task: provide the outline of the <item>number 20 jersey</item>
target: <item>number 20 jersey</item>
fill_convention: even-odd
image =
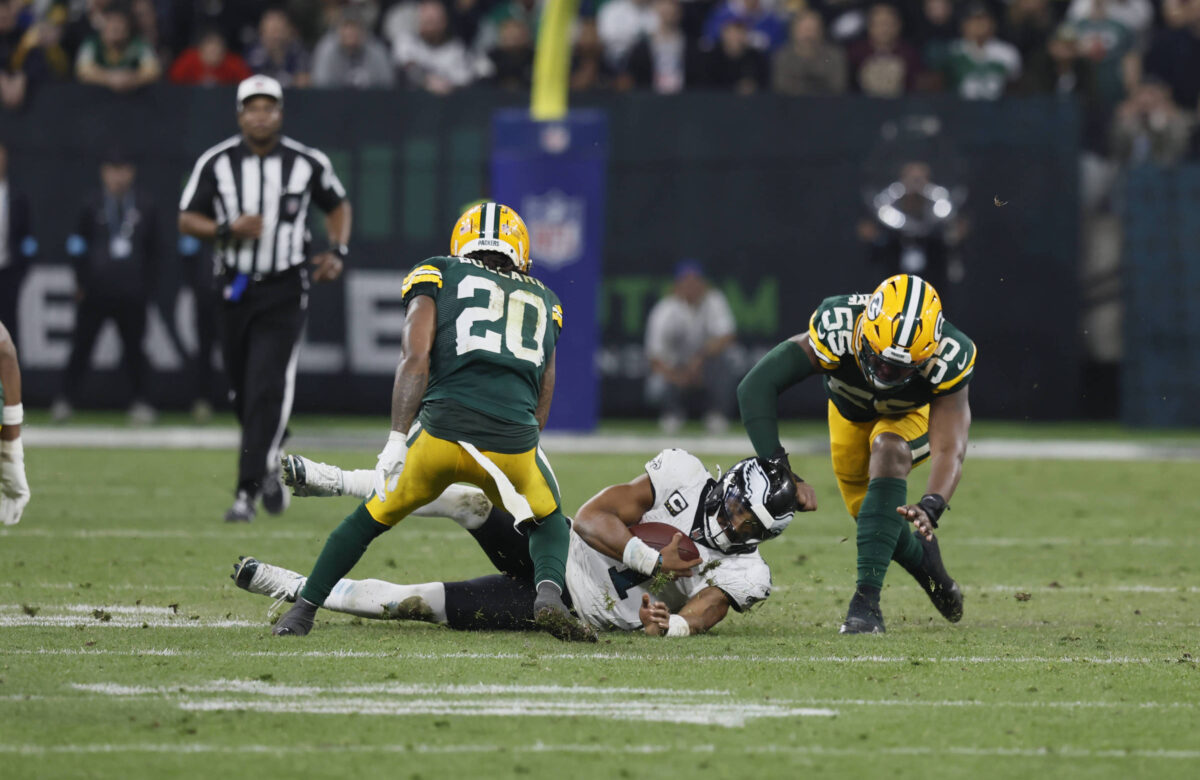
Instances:
[[[693,576],[675,579],[657,591],[650,591],[651,579],[627,568],[621,560],[614,559],[594,549],[572,530],[566,572],[567,583],[576,613],[594,627],[634,631],[642,626],[639,614],[643,594],[649,594],[652,600],[662,601],[675,613],[705,588],[717,587],[726,594],[735,610],[741,611],[768,597],[771,590],[771,572],[758,551],[731,555],[697,544],[701,557]],[[710,475],[700,460],[681,449],[666,449],[644,466],[654,489],[654,504],[639,521],[665,523],[676,527],[685,537],[691,534]]]
[[[528,274],[495,270],[467,257],[434,257],[420,263],[406,276],[401,293],[406,307],[419,295],[429,296],[437,302],[437,324],[421,418],[432,434],[439,436],[438,417],[456,430],[465,427],[462,407],[500,422],[491,428],[493,435],[504,434],[509,447],[497,448],[502,442],[477,441],[480,446],[502,452],[523,451],[537,445],[536,409],[546,365],[554,351],[562,326],[562,307],[556,295],[540,281]],[[519,443],[512,439],[513,425],[523,429]]]

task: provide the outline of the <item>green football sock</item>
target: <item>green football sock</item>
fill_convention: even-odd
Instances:
[[[900,536],[905,535],[905,521],[895,512],[897,507],[905,504],[907,493],[907,480],[896,478],[874,478],[869,483],[867,493],[857,518],[857,584],[881,589],[886,571],[896,549]]]
[[[367,510],[364,502],[357,507],[330,535],[307,580],[299,595],[316,605],[322,605],[335,584],[348,573],[364,554],[371,541],[390,528],[376,521]]]
[[[531,529],[529,537],[529,551],[534,567],[534,584],[549,581],[555,583],[565,594],[565,568],[569,543],[569,527],[565,517],[559,508]]]
[[[920,566],[924,558],[924,548],[916,532],[909,532],[901,531],[892,558],[910,572]]]

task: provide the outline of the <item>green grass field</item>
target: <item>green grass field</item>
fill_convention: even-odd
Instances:
[[[221,452],[31,449],[26,457],[35,497],[21,525],[0,531],[0,772],[4,778],[93,777],[148,778],[352,777],[396,780],[471,777],[974,777],[1200,777],[1200,606],[1194,462],[971,461],[940,536],[948,568],[965,587],[967,612],[960,625],[945,624],[903,570],[892,569],[883,595],[888,634],[843,638],[836,633],[853,586],[854,536],[824,458],[797,459],[793,465],[816,486],[823,506],[763,548],[778,587],[771,599],[747,615],[733,614],[710,635],[679,640],[608,634],[598,645],[566,645],[539,634],[467,634],[425,625],[363,621],[326,612],[309,638],[284,640],[269,636],[267,599],[238,591],[227,576],[239,553],[307,571],[329,531],[354,505],[345,499],[299,499],[281,519],[263,515],[248,528],[223,525],[234,456]],[[487,560],[451,521],[414,518],[375,542],[354,573],[404,582],[467,578],[489,572]],[[624,456],[562,456],[553,458],[569,512],[602,485],[634,477],[652,451]],[[374,453],[305,453],[355,466],[372,466]]]

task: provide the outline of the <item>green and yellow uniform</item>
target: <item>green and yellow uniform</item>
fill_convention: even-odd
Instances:
[[[437,302],[436,334],[430,358],[429,378],[416,423],[409,435],[409,452],[398,482],[385,501],[373,496],[366,508],[378,522],[393,526],[414,509],[434,499],[451,483],[468,482],[480,486],[496,505],[508,505],[486,465],[494,466],[529,504],[533,518],[543,518],[559,509],[559,491],[550,466],[538,447],[540,428],[535,415],[545,369],[553,354],[562,326],[562,309],[557,296],[536,278],[516,271],[498,271],[470,258],[438,257],[421,262],[406,277],[402,289],[405,306],[419,296],[428,296]],[[521,513],[509,505],[509,511],[521,520]],[[482,463],[471,449],[489,463]]]
[[[894,433],[909,443],[915,466],[929,456],[928,426],[929,404],[936,397],[958,392],[967,386],[973,374],[976,355],[975,344],[952,324],[943,321],[936,354],[910,382],[893,390],[882,390],[869,383],[858,363],[853,345],[856,324],[869,302],[870,294],[832,296],[821,303],[810,318],[808,336],[821,368],[829,372],[824,375],[833,467],[845,505],[852,516],[857,516],[867,490],[871,443],[880,433]]]

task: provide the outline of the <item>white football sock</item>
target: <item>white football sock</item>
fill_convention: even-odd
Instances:
[[[483,525],[492,510],[493,505],[480,488],[468,485],[452,484],[438,498],[412,512],[414,516],[429,517],[445,517],[453,520],[467,530],[474,530]]]
[[[365,500],[374,493],[374,470],[368,469],[359,469],[357,470],[342,470],[343,488],[343,495],[353,496]]]
[[[334,586],[323,605],[326,609],[374,619],[422,620],[442,624],[447,622],[444,583],[438,582],[413,585],[402,585],[376,579],[354,580],[342,579]]]

